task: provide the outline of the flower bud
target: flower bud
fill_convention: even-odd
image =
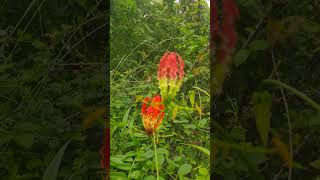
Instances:
[[[180,90],[180,87],[182,83],[182,79],[184,75],[184,62],[179,54],[175,52],[166,52],[160,60],[158,72],[159,87],[161,92],[161,96],[163,100],[171,99],[175,97],[177,92]]]

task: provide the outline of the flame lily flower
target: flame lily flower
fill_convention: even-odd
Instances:
[[[164,113],[165,107],[160,96],[158,95],[156,96],[150,100],[150,98],[148,97],[144,99],[144,102],[143,102],[141,111],[143,124],[148,134],[152,134],[158,127],[161,124],[164,117]]]
[[[239,10],[234,0],[226,0],[222,1],[222,10],[223,18],[221,23],[218,17],[218,6],[216,0],[212,0],[211,3],[212,6],[211,11],[212,21],[211,36],[213,41],[217,41],[218,37],[220,39],[220,43],[217,45],[219,46],[216,53],[217,55],[217,59],[219,63],[225,63],[229,61],[230,61],[230,57],[236,45],[238,39],[236,31],[235,24],[236,20],[239,19],[240,15],[239,14]]]
[[[162,57],[160,60],[158,72],[159,87],[161,92],[161,96],[165,101],[168,97],[170,99],[175,97],[176,94],[179,90],[182,83],[182,79],[184,75],[184,62],[180,55],[178,53],[174,52],[166,52]]]

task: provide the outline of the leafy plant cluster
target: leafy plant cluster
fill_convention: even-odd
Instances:
[[[319,3],[310,1],[265,1],[253,0],[247,1],[240,0],[236,1],[240,11],[240,18],[237,23],[237,32],[239,39],[236,51],[233,57],[233,66],[228,79],[225,83],[221,94],[215,98],[212,111],[214,123],[211,127],[211,140],[213,145],[211,153],[213,153],[211,171],[212,176],[218,179],[314,179],[320,178],[319,155],[319,137],[319,85],[319,42],[320,24],[318,16]]]
[[[111,100],[110,109],[111,164],[110,179],[156,179],[156,169],[152,136],[148,136],[144,130],[141,118],[141,106],[143,98],[159,94],[157,72],[160,59],[165,51],[174,51],[180,54],[185,63],[185,74],[181,88],[176,97],[172,102],[157,133],[157,151],[160,179],[209,179],[209,151],[210,147],[209,130],[209,108],[210,104],[209,91],[209,53],[208,48],[209,36],[209,7],[205,1],[194,2],[188,1],[167,1],[127,0],[125,1],[111,1],[111,43],[110,96]]]
[[[0,2],[0,151],[0,179],[14,180],[41,179],[54,178],[56,173],[58,173],[57,179],[101,179],[100,160],[99,150],[102,143],[104,128],[104,121],[101,114],[91,126],[82,126],[82,121],[98,108],[105,106],[106,94],[105,90],[106,84],[107,30],[107,7],[105,1],[74,0],[31,0],[27,1],[5,0]],[[59,166],[49,166],[58,151],[68,140],[72,140],[65,149],[61,164],[60,171],[56,171]],[[57,154],[60,158],[63,153]]]

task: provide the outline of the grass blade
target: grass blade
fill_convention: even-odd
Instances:
[[[56,180],[57,178],[58,173],[61,161],[65,151],[67,147],[70,142],[70,140],[68,140],[60,149],[56,154],[52,161],[51,161],[44,174],[42,180]]]
[[[201,151],[209,156],[210,156],[210,151],[207,149],[203,147],[192,144],[185,144],[183,145],[187,145],[195,148]]]

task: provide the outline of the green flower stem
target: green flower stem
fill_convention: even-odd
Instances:
[[[267,80],[263,80],[262,82],[267,84],[271,84],[280,86],[296,95],[314,108],[319,112],[320,112],[320,105],[304,94],[296,89],[280,81],[269,79],[265,79]]]
[[[155,153],[155,158],[156,168],[157,176],[157,180],[159,180],[159,174],[158,159],[157,152],[156,143],[155,136],[155,132],[153,132],[153,141]]]

